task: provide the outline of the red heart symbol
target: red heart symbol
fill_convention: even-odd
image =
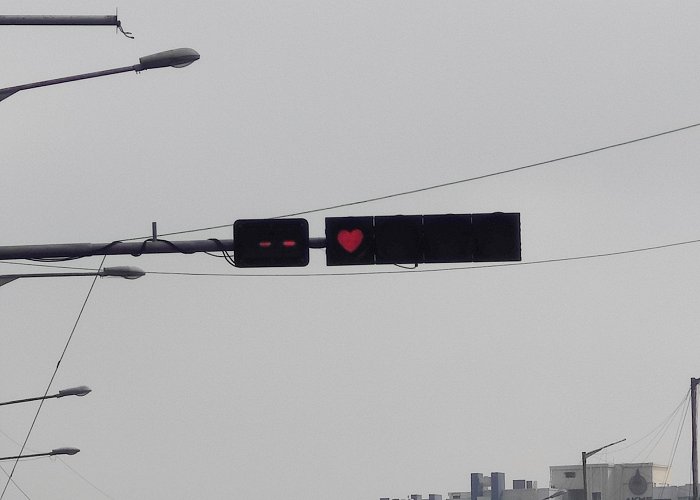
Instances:
[[[362,242],[364,237],[363,233],[360,229],[356,229],[348,230],[343,229],[338,232],[337,236],[337,240],[343,249],[349,253],[353,253],[360,246]]]

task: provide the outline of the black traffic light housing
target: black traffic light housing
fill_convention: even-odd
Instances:
[[[432,263],[521,261],[520,226],[520,213],[498,213],[478,214],[407,215],[385,216],[326,218],[326,249],[327,265],[409,264]]]
[[[425,215],[423,221],[424,263],[471,262],[474,251],[474,242],[471,215],[466,214],[458,215],[449,214],[447,215]]]
[[[237,267],[300,267],[307,266],[309,262],[309,228],[307,219],[246,219],[236,220],[234,224],[234,260]]]
[[[472,226],[474,241],[474,247],[473,262],[521,261],[520,218],[520,213],[492,213],[490,214],[472,214]]]
[[[341,265],[370,265],[375,263],[374,216],[366,217],[342,217],[326,218],[325,223],[326,249],[326,260],[328,266]]]
[[[423,215],[399,215],[397,216],[375,216],[376,264],[410,264],[423,262]]]

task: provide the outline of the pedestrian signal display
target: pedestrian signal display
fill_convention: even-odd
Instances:
[[[326,218],[326,265],[406,264],[433,263],[521,261],[520,230],[520,213],[488,213],[481,214],[404,215],[388,216]]]
[[[307,219],[241,219],[234,222],[234,260],[237,267],[301,267],[309,264],[309,229]]]
[[[375,263],[374,217],[346,217],[326,218],[325,232],[326,238],[326,256],[328,265],[369,265]]]

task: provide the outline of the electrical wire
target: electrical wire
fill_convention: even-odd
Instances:
[[[237,268],[234,258],[230,254],[225,248],[222,242],[218,239],[214,238],[210,238],[209,240],[215,242],[219,248],[222,254],[221,256],[215,256],[217,257],[221,257],[225,258],[226,262],[232,266]],[[205,252],[209,255],[213,255],[208,252]]]
[[[673,415],[666,421],[665,426],[660,427],[657,432],[648,445],[643,448],[638,454],[633,457],[632,462],[637,461],[638,457],[644,453],[645,453],[645,460],[649,460],[648,459],[657,447],[663,438],[670,427],[673,419],[676,415],[683,407],[684,403],[687,407],[688,401],[687,396],[682,403],[676,409]],[[648,451],[644,451],[649,447]],[[691,393],[688,391],[688,395]]]
[[[628,444],[616,450],[620,452],[630,449],[646,439],[653,434],[654,436],[652,440],[656,438],[661,432],[665,433],[672,420],[688,400],[690,395],[690,390],[687,390],[682,400],[668,416],[658,425],[652,429],[646,434],[635,441]],[[629,461],[635,462],[640,455],[644,452],[648,445],[645,445],[640,452],[639,452]]]
[[[44,398],[40,402],[24,441],[16,459],[0,496],[0,500],[3,499],[20,459],[35,425],[49,391],[58,371],[76,330],[89,299],[96,283],[98,275],[96,275],[93,280],[68,338],[44,393]],[[99,267],[101,269],[105,263],[106,256],[103,257]]]
[[[414,189],[360,200],[274,216],[273,218],[284,218],[310,214],[394,198],[452,186],[516,172],[584,156],[653,139],[699,127],[700,123],[695,123],[690,125],[680,127],[629,140],[591,149],[530,164],[476,176]],[[146,239],[143,243],[144,249],[148,241],[154,241],[152,236],[141,236],[132,238],[127,238],[116,240],[90,254],[72,257],[27,259],[37,262],[60,262],[69,261],[96,255],[119,243]],[[160,236],[171,236],[231,227],[232,223],[218,225],[165,233]],[[162,241],[168,243],[181,253],[193,253],[180,251],[174,243],[167,240],[158,239]],[[223,256],[231,264],[234,260],[222,250]],[[219,257],[208,252],[204,253],[213,257]],[[137,252],[136,256],[142,254]]]
[[[1,434],[6,438],[13,443],[18,446],[21,446],[22,443],[19,442],[14,439],[8,434],[0,429],[0,434]],[[25,451],[29,451],[32,453],[39,453],[39,451],[28,447],[25,447]]]
[[[23,263],[0,261],[0,263],[7,264],[12,264],[28,266],[52,268],[76,270],[99,271],[99,269],[87,268],[78,268],[70,266],[61,266],[44,264],[28,263]],[[60,462],[88,484],[107,498],[112,499],[113,498],[86,478],[75,469],[68,464],[64,459],[58,457]],[[14,439],[1,429],[0,428],[0,433],[12,442],[18,446],[22,446],[22,444]],[[26,498],[29,498],[27,494],[18,486],[13,477],[12,481],[15,486],[23,493]],[[29,451],[33,453],[38,453],[38,450],[34,450],[28,447],[24,447],[25,451]],[[1,466],[0,469],[6,475],[10,475]]]
[[[21,446],[22,444],[14,439],[7,433],[0,429],[0,433],[6,438],[17,446]],[[13,477],[11,481],[15,487],[23,494],[25,498],[31,500],[27,494],[16,482]],[[39,451],[25,446],[25,450],[29,451],[32,453],[38,453]],[[9,478],[9,472],[6,471],[4,467],[0,466],[0,470]]]
[[[680,246],[700,243],[700,239],[684,241],[627,250],[568,257],[547,259],[524,262],[497,263],[474,266],[462,266],[442,268],[416,269],[405,269],[386,271],[346,272],[316,273],[245,273],[211,273],[177,272],[147,271],[146,274],[161,275],[228,277],[316,277],[349,276],[383,275],[417,273],[427,273],[468,270],[545,264],[602,258],[665,249]]]
[[[689,402],[690,390],[688,390],[681,401],[667,417],[658,425],[642,437],[618,449],[617,453],[624,451],[633,447],[637,444],[643,441],[653,434],[652,442],[656,441],[646,455],[646,458],[642,461],[648,461],[648,458],[659,443],[660,439],[665,435],[672,421],[682,408],[686,408],[677,430],[674,444],[670,458],[666,466],[666,474],[661,487],[660,499],[664,497],[663,493],[667,485],[670,472],[680,439],[680,435],[687,415],[690,404]],[[635,463],[639,457],[649,445],[645,445],[640,452],[635,455],[628,463]],[[620,481],[617,485],[617,496],[622,498],[622,493],[623,483],[621,477]]]
[[[236,277],[312,277],[335,276],[355,276],[439,272],[482,269],[488,268],[532,265],[592,259],[608,257],[666,249],[675,247],[700,243],[700,239],[692,239],[683,241],[619,251],[558,258],[544,259],[535,261],[486,264],[475,266],[461,266],[442,268],[433,268],[423,269],[415,268],[385,271],[336,272],[326,273],[240,273],[213,273],[147,271],[147,274],[162,275],[200,276],[223,277],[227,276]],[[0,261],[0,264],[5,264],[74,270],[97,271],[100,269],[91,268],[30,263],[20,263],[9,261]],[[226,258],[230,265],[235,266],[235,262],[232,256],[226,251],[222,249],[223,255],[219,256],[204,252],[218,258]],[[219,240],[212,238],[210,240],[217,242],[223,246]]]
[[[12,438],[9,434],[0,429],[0,433],[6,438],[17,446],[21,446],[21,443]],[[23,494],[25,498],[31,500],[27,493],[17,484],[14,478],[12,478],[11,481],[14,486]],[[0,470],[9,478],[10,477],[9,472],[6,471],[4,467],[0,466]],[[29,451],[32,453],[38,453],[38,450],[34,450],[28,447],[25,447],[25,450]]]
[[[33,258],[25,259],[30,261],[39,262],[59,262],[70,261],[97,255],[102,255],[102,252],[106,252],[110,248],[117,244],[123,242],[119,240],[116,240],[104,245],[91,253],[85,254],[79,256],[63,257],[37,258]],[[146,242],[144,242],[145,247]]]
[[[312,209],[279,215],[271,218],[284,218],[305,215],[363,204],[395,198],[453,186],[461,184],[517,172],[589,155],[661,137],[700,127],[700,122],[640,137],[603,146],[530,164],[480,175],[399,192],[343,203]],[[185,230],[161,234],[161,236],[171,236],[231,227],[232,223]],[[129,241],[140,240],[148,236],[121,239],[120,241]]]
[[[661,488],[660,498],[664,498],[664,492],[667,485],[670,473],[680,440],[681,434],[683,428],[690,404],[689,398],[690,394],[690,390],[688,390],[681,401],[667,417],[658,425],[642,437],[617,451],[623,451],[632,447],[654,434],[652,440],[649,444],[654,444],[646,454],[643,461],[647,461],[653,451],[658,445],[661,439],[666,433],[669,428],[672,421],[683,408],[685,409],[677,429],[670,457],[666,465],[666,473]],[[649,445],[645,445],[642,450],[633,457],[630,461],[632,463],[637,462],[639,456],[646,450]],[[623,485],[621,481],[618,487],[618,496],[622,495]]]
[[[27,258],[28,261],[42,263],[53,263],[71,261],[99,255],[106,255],[107,250],[118,244],[123,242],[118,239],[108,244],[104,245],[89,253],[85,253],[79,256],[63,257]],[[143,255],[148,244],[152,242],[159,242],[165,244],[175,251],[170,253],[192,254],[197,252],[193,250],[185,250],[178,246],[178,242],[157,238],[148,238],[143,240],[139,249],[130,254],[136,257]],[[223,254],[221,257],[225,258],[233,263],[233,260],[226,250],[223,244],[220,240],[211,237],[210,240],[215,242]],[[5,261],[0,261],[2,263],[21,265],[33,265],[26,263],[20,263]],[[44,266],[46,267],[67,268],[60,266]],[[208,252],[203,252],[211,256],[219,257]],[[93,270],[93,269],[80,268],[80,269]],[[77,268],[66,267],[69,269],[75,269]],[[42,264],[35,264],[38,266]]]
[[[690,402],[685,406],[685,410],[683,414],[683,417],[679,425],[677,430],[675,442],[670,456],[668,462],[668,466],[664,482],[667,485],[670,472],[677,450],[680,440],[685,421],[690,407]]]
[[[80,478],[105,497],[111,500],[114,500],[114,498],[93,483],[68,464],[66,461],[59,457],[58,457],[60,462],[71,471]]]
[[[14,479],[13,477],[11,480],[12,483],[24,496],[26,499],[31,500],[30,498],[24,490],[18,485]],[[4,468],[0,466],[0,470],[9,478],[10,476],[9,472],[7,472]]]

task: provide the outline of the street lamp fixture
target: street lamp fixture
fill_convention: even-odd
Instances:
[[[82,74],[49,80],[0,89],[0,102],[19,91],[74,81],[133,71],[138,72],[156,68],[171,67],[181,68],[187,66],[200,58],[199,53],[193,49],[189,48],[180,48],[157,53],[139,58],[139,64],[106,70]]]
[[[139,60],[139,64],[134,67],[134,71],[140,71],[157,68],[168,67],[182,68],[187,66],[198,60],[200,56],[198,52],[190,48],[182,48],[178,49],[174,49],[142,57]]]
[[[92,391],[89,387],[83,385],[66,389],[59,390],[59,393],[53,397],[60,398],[66,396],[75,396],[82,397],[88,394]]]
[[[109,277],[121,277],[127,279],[136,279],[146,275],[145,271],[137,267],[129,266],[116,266],[114,267],[106,267],[99,271],[93,272],[44,273],[22,274],[16,274],[0,275],[0,286],[4,285],[20,278],[60,277],[90,276]]]
[[[53,395],[44,396],[28,398],[10,401],[0,403],[0,406],[15,404],[34,401],[56,398],[59,398],[67,396],[77,396],[81,397],[86,395],[92,391],[88,386],[81,386],[75,387],[59,390],[59,392]]]
[[[582,467],[583,475],[582,473],[584,500],[588,500],[587,475],[587,459],[592,456],[601,451],[616,444],[618,444],[626,440],[626,438],[617,441],[606,445],[594,450],[587,452],[582,452]]]
[[[140,278],[146,274],[143,270],[137,267],[133,266],[114,266],[112,267],[106,267],[101,271],[97,273],[98,276],[103,277],[120,277],[131,280]]]
[[[17,460],[21,459],[41,457],[45,456],[68,455],[74,455],[80,451],[78,448],[68,447],[64,447],[55,449],[49,452],[31,454],[12,456],[4,457],[0,457],[0,461],[11,460]]]

